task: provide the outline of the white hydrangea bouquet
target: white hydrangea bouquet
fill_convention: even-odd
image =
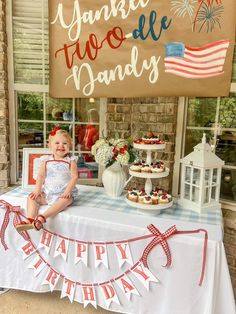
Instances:
[[[126,165],[128,165],[129,162],[133,162],[135,159],[135,154],[133,148],[131,144],[128,140],[122,139],[116,139],[113,138],[109,139],[100,139],[96,141],[96,142],[92,147],[91,152],[94,156],[95,157],[95,161],[101,165],[108,167],[109,166],[116,162],[120,163],[121,166]]]

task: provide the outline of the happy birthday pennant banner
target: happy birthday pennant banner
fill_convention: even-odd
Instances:
[[[101,0],[97,1],[89,0],[49,0],[50,52],[50,95],[57,98],[72,97],[133,97],[156,96],[221,96],[228,95],[230,87],[234,44],[235,36],[236,4],[235,0],[178,0]]]

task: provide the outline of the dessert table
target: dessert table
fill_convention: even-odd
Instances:
[[[123,196],[113,199],[106,196],[103,188],[84,186],[79,186],[79,198],[72,206],[47,221],[44,225],[44,230],[38,231],[32,230],[28,232],[30,239],[25,239],[16,232],[13,221],[14,213],[10,212],[10,221],[5,230],[4,238],[7,251],[0,242],[0,287],[36,292],[46,292],[52,290],[61,290],[61,297],[67,296],[72,301],[81,302],[85,306],[89,303],[120,313],[151,314],[157,313],[162,314],[235,314],[235,303],[223,243],[223,228],[221,212],[218,210],[199,215],[195,212],[180,209],[176,205],[165,210],[160,214],[146,214],[139,210],[128,206]],[[162,242],[152,248],[147,258],[148,270],[139,265],[143,253],[152,239],[150,232],[147,228],[150,224],[154,225],[162,234]],[[0,200],[4,200],[14,206],[20,206],[24,213],[27,193],[18,188],[0,196]],[[167,238],[163,238],[166,230],[175,225],[178,231],[206,230],[208,235],[207,247],[205,246],[204,233],[200,232],[183,234],[177,233]],[[75,262],[77,243],[87,245],[88,256]],[[128,243],[127,259],[122,261],[118,256],[117,249],[118,243]],[[48,249],[40,245],[44,234],[51,234],[54,238]],[[167,240],[171,256],[171,267],[164,267],[167,259],[166,251],[162,245]],[[204,276],[200,286],[199,282],[203,267],[204,246],[207,250]],[[53,269],[54,274],[59,274],[54,283],[46,280]],[[0,227],[4,221],[5,209],[2,205],[0,209]],[[39,258],[43,261],[44,267],[35,269],[34,265]],[[33,248],[30,254],[26,253],[25,248],[29,242]],[[98,259],[98,253],[103,253],[106,246],[106,256]],[[125,289],[120,284],[120,278],[126,279]],[[146,278],[137,271],[138,267],[146,274]],[[94,291],[95,299],[87,300]],[[46,206],[42,206],[40,213],[45,210]],[[90,288],[94,290],[84,290],[85,286]],[[85,297],[85,291],[90,295]],[[65,285],[66,279],[70,284]],[[70,287],[70,292],[65,290]],[[107,288],[101,287],[107,284]],[[134,287],[133,291],[130,286]]]

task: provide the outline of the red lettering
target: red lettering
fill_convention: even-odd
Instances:
[[[82,287],[83,289],[84,295],[84,299],[88,301],[89,300],[95,301],[93,300],[95,300],[93,288],[92,287],[88,287],[84,286]]]
[[[120,279],[125,292],[126,294],[128,288],[129,291],[135,290],[133,289],[135,288],[124,279],[122,278]]]
[[[32,266],[36,269],[42,264],[43,260],[41,258]]]
[[[61,253],[66,254],[65,240],[63,239],[56,250],[56,251],[60,252],[61,250]]]
[[[50,280],[53,286],[55,285],[56,278],[57,279],[59,275],[60,274],[58,274],[51,269],[46,279],[46,281],[50,282]]]
[[[150,277],[146,274],[145,273],[141,264],[138,265],[138,266],[133,269],[133,271],[139,274],[143,277],[145,281]],[[139,265],[141,269],[138,269]]]
[[[106,300],[107,299],[113,298],[115,294],[114,288],[110,285],[107,284],[105,285],[100,286],[102,287]]]
[[[126,259],[127,259],[126,251],[125,253],[127,246],[127,242],[124,246],[124,249],[121,244],[116,244],[117,248],[120,250],[122,257],[121,255],[122,259]]]
[[[81,44],[79,40],[71,45],[64,44],[63,48],[59,49],[55,52],[55,59],[60,52],[64,53],[65,60],[67,68],[71,69],[74,63],[76,56],[79,60],[83,60],[87,56],[90,61],[96,60],[99,51],[103,46],[106,41],[108,45],[111,49],[118,49],[126,39],[122,30],[120,27],[116,26],[111,30],[108,31],[105,38],[101,42],[100,44],[95,34],[90,34],[87,41],[86,40],[84,51],[82,52]]]
[[[28,242],[24,247],[23,245],[22,249],[26,255],[30,255],[34,250],[34,248],[31,242]]]
[[[67,284],[66,294],[69,295],[71,294],[71,288],[75,286],[75,282],[73,282],[67,279],[65,279],[65,283]]]
[[[102,260],[101,255],[105,253],[105,247],[104,246],[96,245],[96,258],[97,260],[101,260],[101,258]]]
[[[86,252],[86,245],[82,243],[77,243],[77,257],[81,257],[83,252]]]
[[[43,234],[42,236],[41,243],[48,247],[50,247],[50,246],[52,239],[52,234],[49,233],[43,230]]]

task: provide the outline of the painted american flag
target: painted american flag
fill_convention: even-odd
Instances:
[[[178,42],[174,42],[166,44],[166,56],[164,59],[165,68],[165,72],[174,74],[175,75],[193,79],[200,78],[206,78],[215,76],[220,75],[224,73],[223,68],[228,47],[229,47],[229,40],[220,40],[201,47],[187,47],[182,43]]]

